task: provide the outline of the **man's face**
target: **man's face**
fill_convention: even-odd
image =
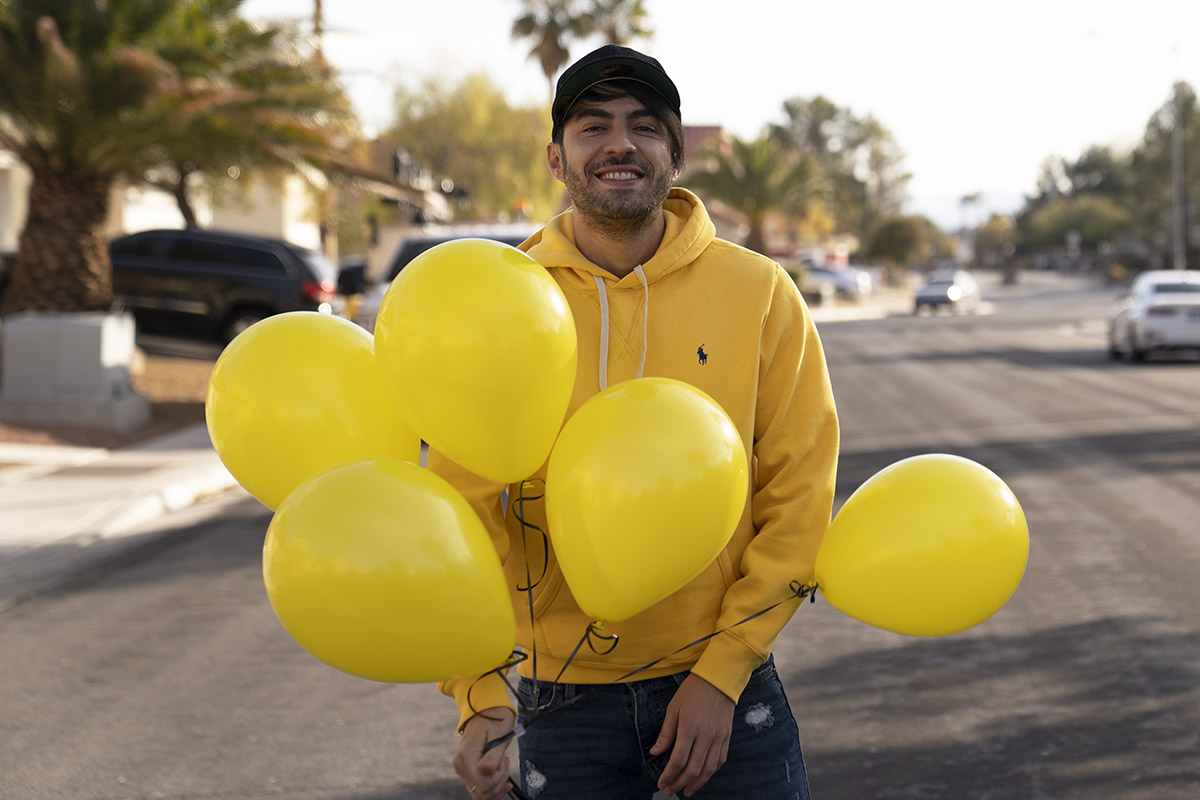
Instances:
[[[574,109],[564,126],[561,147],[552,143],[548,149],[549,163],[554,176],[566,185],[577,211],[596,227],[618,233],[639,227],[657,216],[677,175],[670,158],[670,137],[664,124],[635,98],[622,96],[596,104],[586,104]]]

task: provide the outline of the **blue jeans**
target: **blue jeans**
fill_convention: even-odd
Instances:
[[[522,714],[521,723],[527,727],[519,742],[521,784],[530,800],[628,800],[652,798],[671,751],[656,757],[648,753],[660,733],[668,703],[688,673],[621,684],[558,684],[542,681],[538,685],[538,706],[545,710],[579,697],[575,702],[531,719]],[[762,800],[810,800],[809,788],[796,725],[771,657],[753,673],[736,707],[727,761],[692,798],[711,800],[735,798]],[[517,691],[526,708],[533,708],[533,682],[522,677]]]

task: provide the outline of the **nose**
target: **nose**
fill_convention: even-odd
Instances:
[[[629,155],[637,150],[629,125],[617,124],[610,129],[604,148],[606,153],[614,155]]]

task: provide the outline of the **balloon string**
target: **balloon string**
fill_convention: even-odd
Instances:
[[[602,636],[597,631],[601,624],[593,621],[586,628],[584,634],[562,666],[553,682],[558,683],[565,671],[570,665],[585,642],[594,653],[601,656],[610,654],[618,643],[618,635]],[[593,641],[593,637],[606,641],[611,641],[610,645],[602,651],[597,649]]]
[[[517,591],[530,591],[543,580],[548,570],[549,548],[549,541],[546,532],[538,526],[526,521],[524,514],[524,503],[540,500],[544,497],[544,493],[527,496],[523,492],[530,482],[525,480],[521,486],[521,490],[518,495],[516,517],[522,527],[523,547],[526,543],[525,536],[526,527],[538,532],[542,538],[543,546],[543,563],[540,576],[536,582],[532,581],[528,560],[528,551],[525,549],[526,561],[526,587],[517,586]]]
[[[635,676],[678,654],[751,621],[794,599],[803,601],[806,596],[815,604],[818,587],[816,583],[804,584],[796,580],[789,582],[790,595],[724,628],[719,629],[677,649],[671,653],[641,666],[621,676],[606,684],[598,684],[593,687],[578,693],[569,699],[555,705],[542,708],[535,706],[532,710],[521,707],[527,718],[527,726],[542,716],[572,704],[605,686],[622,683]],[[590,641],[597,624],[593,622],[588,625],[584,635],[574,649],[555,679],[557,683],[586,641],[592,646]],[[618,636],[603,637],[614,642],[602,655],[609,653],[616,645]],[[506,739],[516,735],[511,734]]]
[[[482,715],[487,720],[498,721],[494,718],[488,716],[475,707],[470,695],[477,684],[489,675],[495,674],[503,681],[511,694],[516,698],[518,706],[527,713],[529,712],[521,702],[517,693],[511,683],[507,674],[510,669],[528,658],[526,654],[515,649],[502,664],[477,676],[468,688],[466,695],[466,701],[472,715]],[[494,746],[497,742],[492,742],[488,746]]]
[[[815,603],[819,586],[814,582],[807,585],[793,579],[789,584],[791,595],[742,619],[726,628],[717,630],[679,648],[670,654],[635,669],[606,684],[598,684],[560,703],[542,708],[537,701],[537,680],[535,671],[533,681],[535,692],[533,709],[525,705],[506,674],[511,667],[527,659],[524,653],[515,650],[508,661],[496,668],[478,677],[468,690],[467,703],[473,714],[481,714],[471,702],[470,693],[476,683],[488,674],[499,674],[526,720],[525,727],[518,723],[514,730],[485,744],[484,753],[523,734],[524,729],[545,715],[570,705],[605,686],[621,683],[671,657],[765,614],[791,600],[809,598],[810,602]],[[591,622],[554,680],[558,682],[585,642],[597,654],[606,655],[614,649],[618,642],[618,635],[600,636],[596,633],[599,623]],[[611,641],[612,645],[601,653],[591,642],[593,637]]]
[[[516,590],[526,593],[531,635],[531,644],[533,684],[532,688],[534,707],[539,704],[538,666],[536,638],[533,634],[535,622],[533,590],[544,578],[548,571],[549,561],[549,540],[547,534],[541,528],[525,520],[524,503],[542,499],[545,494],[539,494],[527,496],[524,491],[531,486],[531,481],[522,481],[517,500],[515,515],[520,523],[526,582],[524,587],[517,585]],[[537,581],[533,581],[530,568],[527,531],[530,527],[542,536],[543,565],[541,573]]]

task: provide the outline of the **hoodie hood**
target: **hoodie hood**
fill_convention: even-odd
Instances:
[[[673,187],[663,205],[666,227],[662,241],[653,257],[642,266],[647,282],[652,285],[663,277],[695,260],[715,238],[715,228],[700,200],[687,189]],[[574,208],[569,208],[548,222],[544,228],[519,247],[549,269],[557,268],[572,271],[571,275],[560,274],[558,278],[566,285],[593,286],[595,274],[615,282],[614,287],[639,284],[639,278],[632,272],[619,280],[605,269],[589,261],[575,246],[575,221]]]
[[[543,229],[520,246],[524,250],[550,271],[565,291],[595,296],[599,312],[597,382],[601,391],[609,386],[610,328],[611,314],[609,292],[624,296],[626,289],[639,289],[643,297],[640,318],[640,355],[635,374],[639,378],[643,376],[649,345],[650,287],[672,273],[694,262],[714,240],[715,228],[703,205],[695,195],[681,188],[672,188],[663,206],[665,229],[661,243],[649,261],[620,278],[588,260],[576,247],[574,209],[569,209],[551,220]]]

